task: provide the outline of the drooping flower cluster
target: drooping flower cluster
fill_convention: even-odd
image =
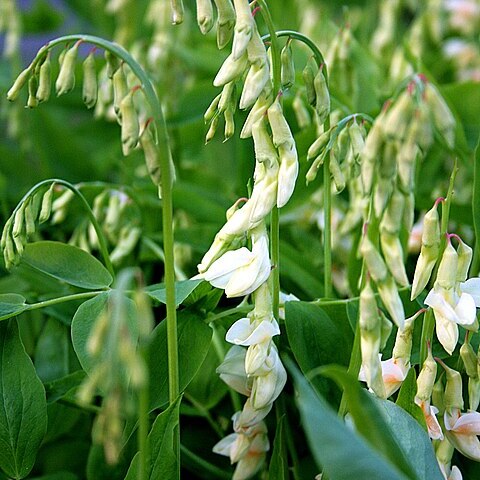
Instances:
[[[139,146],[143,149],[148,172],[154,184],[158,186],[160,194],[160,182],[161,178],[159,152],[157,144],[155,126],[151,119],[149,109],[137,77],[124,63],[120,58],[108,51],[104,51],[106,63],[99,74],[97,74],[96,48],[92,48],[83,62],[83,76],[82,95],[85,105],[89,108],[95,107],[96,116],[104,115],[105,109],[112,107],[114,115],[121,127],[122,152],[126,156]],[[51,67],[51,48],[47,45],[41,49],[34,60],[17,78],[7,94],[7,99],[13,101],[17,99],[23,87],[28,83],[28,94],[27,107],[36,108],[39,104],[48,100],[52,90]],[[76,82],[75,71],[80,45],[85,42],[81,39],[72,46],[67,46],[58,57],[60,68],[55,84],[55,90],[58,96],[68,93],[74,89]]]
[[[274,207],[282,208],[292,196],[298,172],[298,157],[293,135],[283,113],[281,102],[281,92],[274,92],[271,74],[271,61],[259,33],[248,0],[234,0],[234,22],[232,51],[221,67],[213,83],[222,89],[205,113],[205,120],[209,125],[206,141],[213,139],[222,114],[225,121],[225,139],[232,137],[235,128],[233,114],[237,108],[251,109],[240,133],[241,138],[253,137],[255,156],[254,182],[249,198],[239,200],[227,212],[227,220],[198,266],[199,276],[219,288],[223,288],[228,298],[252,294],[254,309],[248,316],[235,322],[227,332],[226,340],[234,345],[228,352],[224,361],[217,370],[223,380],[231,387],[247,397],[243,410],[233,415],[234,432],[216,445],[213,451],[230,457],[231,462],[237,464],[233,478],[237,480],[249,478],[261,468],[269,446],[264,419],[285,385],[286,373],[272,338],[281,332],[273,314],[272,299],[267,281],[270,274],[271,266],[265,220]],[[203,34],[213,26],[210,0],[198,0],[197,5],[197,19]],[[288,89],[292,82],[292,64],[288,44],[282,53],[282,84]],[[220,22],[221,11],[230,15],[224,2],[215,1],[219,15],[218,28],[218,41],[221,48],[228,43],[230,34]],[[328,115],[329,105],[323,105],[323,116]],[[251,247],[244,246],[247,239]]]

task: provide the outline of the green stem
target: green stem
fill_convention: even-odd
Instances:
[[[27,309],[24,311],[29,311],[47,307],[58,304],[70,301],[86,299],[94,297],[97,295],[105,292],[105,290],[96,291],[86,292],[59,297],[28,305]]]
[[[169,401],[172,405],[180,394],[179,381],[178,348],[175,291],[174,247],[173,224],[173,201],[172,197],[173,173],[169,140],[165,122],[161,106],[152,83],[143,69],[123,47],[98,37],[89,35],[68,35],[56,39],[41,48],[29,68],[33,68],[51,48],[58,44],[81,40],[107,50],[125,62],[141,83],[142,90],[151,109],[153,118],[157,133],[159,161],[162,173],[161,180],[163,232],[163,248],[165,256],[165,273],[164,277],[166,290],[167,337],[169,383]],[[174,453],[179,458],[180,441],[179,430],[177,426],[174,433]],[[176,477],[180,478],[179,468]]]
[[[215,431],[219,438],[223,438],[224,434],[225,433],[215,421],[211,415],[208,409],[198,401],[191,395],[185,392],[184,396],[198,411],[207,421],[213,430]]]
[[[458,164],[457,159],[455,159],[450,179],[447,195],[442,205],[441,230],[441,240],[439,253],[432,278],[436,278],[438,267],[447,243],[446,235],[448,228],[450,209],[454,194],[454,186],[455,180],[458,170]],[[432,309],[428,309],[424,317],[422,329],[420,348],[420,365],[422,365],[428,354],[428,346],[432,341],[435,322]]]
[[[209,473],[208,478],[216,478],[223,479],[227,480],[231,478],[230,474],[212,464],[206,461],[202,458],[194,453],[182,444],[180,448],[181,453],[194,465],[195,465],[196,469],[202,470]]]
[[[101,407],[94,405],[88,405],[80,404],[73,400],[65,397],[58,399],[57,402],[66,406],[74,408],[85,412],[86,411],[90,413],[96,414],[96,415],[100,413],[101,409]]]
[[[149,418],[149,387],[148,382],[140,388],[139,396],[138,413],[139,419],[137,439],[138,439],[139,457],[139,462],[140,466],[138,470],[138,480],[147,480],[149,476],[150,452],[149,438],[148,437],[150,425]],[[145,362],[146,362],[146,350],[145,345],[141,347],[142,352],[141,352]]]
[[[271,275],[272,287],[272,306],[274,317],[279,320],[280,277],[280,253],[279,240],[280,236],[279,231],[279,212],[278,207],[274,206],[272,210],[271,215],[270,235],[271,247],[271,256],[273,268]],[[269,32],[269,37],[271,45],[271,55],[272,69],[273,89],[274,95],[280,93],[281,89],[281,64],[279,44],[274,25],[268,6],[265,0],[257,0],[261,13]]]
[[[331,221],[331,194],[332,189],[331,184],[332,183],[329,166],[329,158],[327,156],[324,162],[323,170],[324,180],[324,220],[325,224],[324,229],[324,297],[333,297],[332,277],[331,230],[332,232]],[[313,42],[307,36],[295,31],[287,30],[276,32],[272,31],[266,19],[267,26],[269,26],[269,35],[262,38],[266,39],[270,39],[272,44],[272,57],[274,60],[274,45],[278,37],[284,36],[295,39],[304,43],[312,52],[319,68],[322,68],[326,83],[328,88],[328,76],[327,67],[323,55]],[[330,120],[328,116],[324,125],[325,132],[330,128]]]
[[[219,320],[237,313],[247,313],[249,312],[254,308],[250,305],[244,305],[243,307],[241,303],[239,306],[229,309],[223,311],[217,314],[207,317],[205,321],[209,324],[210,324]]]
[[[86,210],[90,221],[94,228],[98,238],[100,251],[106,267],[112,276],[113,278],[115,275],[114,270],[108,252],[107,244],[105,236],[87,200],[76,186],[67,181],[59,179],[47,179],[38,183],[29,190],[22,198],[13,211],[11,218],[14,218],[16,212],[27,199],[37,191],[46,185],[51,185],[52,183],[64,186],[70,190],[79,198]]]

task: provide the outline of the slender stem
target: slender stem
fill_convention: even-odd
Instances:
[[[458,163],[456,158],[455,160],[450,179],[447,195],[442,205],[441,230],[441,240],[439,253],[432,278],[436,278],[439,264],[447,243],[446,235],[448,228],[450,209],[454,194],[454,184],[458,169]],[[427,345],[432,342],[433,333],[435,322],[432,309],[428,309],[424,316],[421,338],[420,349],[420,365],[423,365],[423,363],[427,357],[428,353]]]
[[[94,405],[90,405],[80,404],[77,402],[69,398],[65,397],[64,397],[57,400],[58,403],[61,404],[80,410],[89,412],[95,414],[96,414],[100,413],[101,409],[101,407]]]
[[[332,282],[332,266],[331,243],[331,218],[332,216],[331,201],[332,182],[330,174],[330,156],[326,155],[323,167],[324,185],[323,197],[324,219],[324,296],[327,298],[331,298],[333,293]]]
[[[253,309],[254,308],[250,305],[246,305],[242,306],[241,303],[239,306],[229,309],[223,311],[217,314],[207,317],[205,321],[210,324],[219,320],[223,318],[227,317],[236,313],[247,313]]]
[[[199,469],[209,473],[209,478],[216,478],[223,479],[227,480],[231,478],[231,475],[223,470],[208,462],[199,456],[194,453],[182,444],[180,450],[183,455],[195,465],[195,467]]]
[[[107,244],[105,236],[87,200],[77,187],[69,182],[61,179],[47,179],[38,183],[29,190],[22,198],[15,208],[10,218],[14,218],[16,212],[27,199],[37,191],[46,185],[51,185],[52,183],[64,186],[70,190],[80,199],[86,210],[89,218],[96,232],[99,242],[99,248],[106,267],[112,276],[114,278],[114,270],[108,252]]]
[[[215,421],[211,415],[208,409],[198,401],[191,395],[185,392],[184,396],[198,411],[207,421],[213,430],[215,431],[219,438],[223,437],[225,433]]]
[[[270,237],[271,243],[271,256],[273,267],[271,275],[272,287],[272,305],[274,317],[278,320],[279,316],[280,280],[280,274],[279,225],[279,212],[278,207],[274,206],[271,213]],[[273,82],[273,90],[275,96],[281,89],[281,64],[279,44],[274,25],[268,6],[265,0],[257,0],[261,13],[269,32],[269,37],[271,45],[272,76]]]
[[[105,290],[101,290],[95,291],[86,292],[59,297],[28,305],[26,311],[29,311],[38,309],[70,301],[86,299],[94,297],[97,295],[105,292]]]
[[[141,388],[139,394],[138,414],[139,418],[138,431],[137,435],[139,452],[139,459],[138,480],[146,480],[149,478],[150,464],[150,448],[148,435],[150,426],[149,423],[149,386],[147,381]],[[140,347],[142,351],[141,353],[146,363],[146,350],[145,346]]]
[[[30,66],[31,70],[51,48],[58,44],[79,40],[92,44],[109,51],[125,62],[139,80],[146,99],[151,109],[157,133],[158,143],[158,155],[162,174],[161,181],[163,232],[163,248],[165,256],[165,273],[164,277],[166,290],[167,337],[169,383],[169,401],[172,405],[180,393],[179,382],[178,349],[175,290],[174,248],[173,224],[173,201],[172,197],[173,175],[173,169],[168,134],[161,106],[152,83],[143,69],[124,48],[119,45],[95,36],[87,35],[68,35],[56,39],[41,48]],[[179,458],[180,441],[179,430],[177,426],[174,433],[174,452]],[[179,468],[176,477],[180,478]]]

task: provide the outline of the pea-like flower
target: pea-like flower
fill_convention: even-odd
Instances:
[[[444,420],[447,438],[454,447],[465,456],[475,461],[480,461],[480,442],[478,438],[480,434],[480,412],[475,412],[461,413],[459,407],[445,410]]]
[[[271,268],[268,245],[268,239],[264,225],[252,230],[252,251],[245,247],[234,250],[228,251],[215,261],[211,265],[202,275],[205,280],[211,283],[215,287],[224,289],[227,297],[233,297],[244,296],[254,291],[263,283],[267,280],[270,273]]]

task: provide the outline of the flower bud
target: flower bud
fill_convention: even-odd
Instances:
[[[377,283],[384,281],[387,277],[387,268],[385,262],[382,257],[369,238],[367,234],[364,234],[360,244],[360,255],[364,258],[366,265],[368,271],[375,283],[379,284]]]
[[[230,348],[221,364],[217,367],[216,372],[227,385],[243,395],[249,396],[251,389],[250,383],[245,370],[246,358],[246,349],[237,345],[235,345]]]
[[[329,167],[330,173],[332,176],[337,194],[342,192],[346,185],[345,179],[339,163],[333,150],[334,149],[330,150]]]
[[[328,89],[325,78],[323,74],[323,66],[321,66],[318,71],[314,78],[315,102],[315,109],[318,116],[318,123],[323,124],[326,120],[330,112],[330,97]]]
[[[285,369],[282,364],[274,347],[272,347],[272,354],[274,351],[275,363],[272,369],[267,374],[254,377],[251,394],[251,400],[253,408],[259,410],[274,402],[281,392],[286,382],[287,376]]]
[[[442,376],[440,376],[439,380],[434,384],[432,392],[432,402],[439,410],[439,414],[442,416],[445,410],[444,397],[444,389],[442,381]]]
[[[473,255],[473,249],[459,238],[459,244],[457,248],[458,260],[457,272],[456,279],[457,282],[465,282],[467,278],[469,270]]]
[[[141,235],[141,229],[138,227],[132,227],[131,225],[127,225],[121,229],[119,238],[118,242],[116,246],[110,254],[110,259],[114,265],[118,265],[121,261],[131,253],[135,247]]]
[[[36,216],[39,212],[34,209],[33,201],[29,199],[29,200],[26,201],[25,214],[25,225],[26,233],[27,237],[31,235],[35,232],[35,224]]]
[[[233,42],[232,49],[232,55],[235,60],[241,58],[244,54],[250,41],[255,26],[253,17],[251,13],[250,6],[248,0],[233,0],[236,15],[236,19]]]
[[[412,284],[411,300],[415,299],[425,287],[429,280],[438,257],[440,242],[440,223],[436,203],[433,208],[426,214],[424,218],[422,238],[422,245],[420,255],[417,261],[414,277]]]
[[[367,281],[365,286],[362,290],[360,294],[359,305],[359,310],[360,314],[359,319],[361,329],[367,331],[372,331],[376,329],[379,322],[378,313],[378,309],[375,297],[375,295],[371,286],[370,281]]]
[[[234,81],[228,83],[223,87],[218,104],[218,113],[222,113],[230,106],[235,105],[235,91],[236,89]]]
[[[199,27],[202,34],[205,35],[210,31],[213,26],[213,9],[212,5],[211,0],[196,0],[197,12],[197,23]]]
[[[239,104],[240,109],[246,109],[254,104],[259,97],[269,79],[269,65],[266,59],[265,60],[253,63],[250,67],[245,80]]]
[[[90,109],[90,108],[94,107],[97,101],[98,89],[97,77],[94,53],[91,51],[86,58],[83,63],[83,83],[82,96],[84,104]]]
[[[324,150],[320,155],[316,157],[306,174],[306,181],[307,185],[311,182],[315,180],[318,173],[319,168],[322,166],[325,160],[326,156],[328,152],[327,150]]]
[[[139,128],[138,119],[133,100],[134,89],[132,89],[123,99],[120,103],[120,108],[119,112],[122,119],[121,130],[122,151],[125,156],[129,155],[138,143],[139,137]]]
[[[236,79],[242,75],[246,69],[248,65],[248,58],[246,50],[241,56],[236,59],[234,58],[233,53],[229,55],[220,68],[213,82],[213,86],[220,87]]]
[[[45,222],[50,216],[52,205],[53,194],[55,183],[52,183],[48,190],[47,190],[43,196],[41,206],[39,218],[39,223],[41,224]]]
[[[120,105],[122,101],[127,95],[129,91],[126,76],[124,71],[123,64],[121,64],[117,69],[113,75],[112,80],[114,98],[113,99],[113,105],[115,113],[120,120],[121,124],[121,118]]]
[[[263,118],[272,102],[271,93],[264,90],[255,103],[249,113],[247,117],[240,133],[240,138],[244,139],[252,136],[252,126],[262,118]]]
[[[57,96],[60,96],[69,92],[74,89],[75,83],[75,68],[78,50],[79,41],[65,53],[60,67],[60,71],[57,79],[55,85]]]
[[[24,229],[24,220],[26,203],[24,201],[17,210],[14,217],[12,232],[13,237],[17,237],[21,235]]]
[[[445,289],[450,289],[454,288],[456,281],[457,270],[458,264],[458,255],[456,251],[453,247],[450,241],[448,241],[440,262],[437,275],[436,282],[439,286]]]
[[[384,130],[385,135],[390,138],[402,141],[406,135],[406,131],[410,123],[413,110],[413,102],[411,94],[405,89],[400,95],[396,101],[387,113],[385,117]]]
[[[403,257],[403,251],[400,239],[397,234],[393,234],[386,231],[380,231],[380,241],[382,252],[389,270],[399,285],[404,286],[408,286],[409,282],[406,272]]]
[[[323,151],[329,142],[332,133],[332,129],[329,130],[321,134],[314,142],[309,148],[307,154],[307,160],[311,160],[311,159],[319,156]]]
[[[430,83],[427,83],[425,89],[425,99],[431,110],[434,123],[444,138],[447,144],[451,148],[453,148],[455,144],[455,131],[456,121],[449,107],[435,86]]]
[[[384,179],[379,179],[376,184],[374,188],[373,199],[373,203],[375,215],[379,218],[381,218],[392,193],[393,189],[393,182],[387,181]]]
[[[181,0],[171,0],[172,16],[171,18],[172,24],[177,25],[182,23],[184,19],[184,10],[183,1]]]
[[[293,86],[295,82],[295,67],[291,45],[291,39],[289,39],[282,49],[281,52],[281,83],[282,89],[287,89]]]
[[[31,67],[28,67],[19,74],[14,83],[7,93],[7,98],[9,101],[13,101],[17,99],[20,92],[29,78],[31,73]]]
[[[278,162],[277,157],[277,153],[271,140],[266,128],[266,122],[262,119],[254,124],[252,130],[253,137],[254,143],[255,155],[256,161],[261,163],[266,162],[269,164],[273,162]]]
[[[464,405],[462,393],[462,379],[460,373],[446,366],[442,361],[442,365],[445,370],[446,374],[446,383],[444,397],[444,401],[445,409],[457,408],[461,410],[463,409]]]
[[[381,319],[381,334],[380,351],[382,351],[386,346],[388,340],[392,331],[393,325],[393,324],[387,317],[382,310],[379,310],[379,314]]]
[[[382,217],[380,224],[380,231],[385,232],[396,235],[400,230],[402,220],[405,201],[404,200],[404,196],[398,190],[394,190],[387,207]]]
[[[467,375],[472,378],[478,378],[478,359],[471,345],[467,339],[462,345],[460,349],[460,355],[464,364]]]
[[[362,152],[363,161],[367,160],[371,163],[375,162],[380,155],[384,142],[383,127],[383,123],[385,115],[385,111],[382,111],[373,124],[365,139],[364,146]]]
[[[225,110],[224,115],[225,124],[224,133],[224,141],[226,141],[231,138],[234,134],[235,132],[234,113],[233,109],[230,106]]]
[[[316,104],[316,94],[314,80],[315,80],[314,67],[316,70],[316,65],[313,59],[311,58],[305,67],[302,73],[303,78],[306,91],[307,100],[310,105],[315,106]]]
[[[424,402],[429,402],[432,395],[433,390],[437,371],[437,365],[432,355],[431,348],[428,349],[428,354],[424,362],[421,370],[417,379],[417,389],[416,398]]]
[[[275,102],[267,109],[268,119],[271,127],[274,146],[278,148],[281,144],[289,143],[290,145],[294,144],[294,141],[292,133],[283,113],[283,109],[282,108],[278,96]]]
[[[294,145],[292,146],[287,143],[279,145],[278,149],[280,160],[280,165],[278,175],[277,202],[277,207],[280,208],[284,206],[289,200],[294,190],[299,168],[297,151]]]
[[[218,115],[218,106],[221,98],[223,94],[223,90],[222,93],[217,95],[211,103],[209,107],[207,109],[204,115],[204,122],[207,123],[211,121],[214,117],[216,115]]]
[[[51,91],[51,70],[50,53],[48,53],[45,59],[39,69],[39,81],[38,88],[36,93],[36,97],[39,103],[45,102],[49,99]]]
[[[392,319],[401,331],[404,328],[405,316],[403,305],[399,295],[398,290],[392,277],[388,277],[387,279],[377,284],[378,289],[381,299]]]
[[[36,95],[38,87],[38,76],[34,74],[30,78],[28,82],[28,94],[29,92],[27,103],[27,107],[30,108],[36,108],[38,105],[38,98],[37,100]]]
[[[365,144],[365,142],[362,131],[356,120],[348,127],[348,132],[353,152],[355,159],[359,159],[362,154]]]
[[[311,124],[311,119],[310,114],[303,101],[300,94],[299,95],[298,91],[293,100],[292,105],[293,110],[296,118],[296,120],[300,129],[304,129]]]
[[[232,5],[230,0],[214,0],[217,10],[217,45],[219,49],[223,49],[227,45],[230,40],[232,36],[235,23],[235,11]]]
[[[218,125],[219,121],[219,117],[217,116],[215,117],[214,117],[210,123],[210,125],[205,138],[205,144],[207,144],[214,138]]]

